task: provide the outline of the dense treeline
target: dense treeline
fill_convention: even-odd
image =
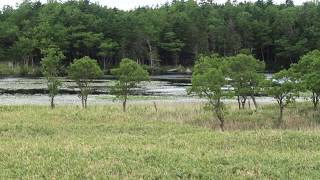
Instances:
[[[171,3],[156,7],[143,7],[130,11],[125,11],[105,7],[92,3],[88,0],[82,0],[78,1],[72,0],[62,3],[51,0],[46,4],[26,0],[16,8],[4,7],[0,14],[0,61],[11,61],[15,64],[22,64],[29,65],[40,64],[43,50],[53,47],[61,49],[65,57],[64,64],[69,65],[73,60],[87,56],[99,60],[99,64],[105,68],[109,66],[119,64],[120,60],[126,57],[137,60],[139,63],[149,65],[154,69],[160,65],[182,65],[186,66],[193,65],[195,60],[201,54],[210,54],[215,53],[225,56],[231,56],[243,52],[250,53],[260,60],[265,62],[267,70],[278,70],[289,67],[290,64],[297,62],[300,57],[307,52],[320,47],[320,6],[313,1],[300,6],[295,6],[292,1],[288,0],[284,4],[278,5],[273,4],[272,0],[240,3],[233,3],[229,1],[222,5],[214,3],[210,0],[202,0],[198,3],[193,0],[175,0]]]

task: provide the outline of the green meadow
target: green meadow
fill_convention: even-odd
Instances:
[[[199,103],[190,104],[158,103],[157,110],[151,105],[129,105],[127,113],[123,113],[120,105],[98,106],[90,106],[85,110],[75,106],[60,106],[53,110],[44,106],[0,106],[0,179],[320,179],[320,138],[318,112],[310,112],[311,104],[298,104],[288,108],[285,113],[283,126],[280,130],[273,127],[278,114],[276,106],[270,105],[262,106],[260,111],[244,110],[237,110],[236,105],[230,105],[229,111],[226,116],[226,132],[220,132],[219,127],[214,115],[204,110]]]

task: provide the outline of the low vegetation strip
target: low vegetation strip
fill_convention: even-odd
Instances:
[[[40,106],[0,106],[0,179],[16,178],[29,179],[102,179],[106,178],[115,179],[229,179],[237,178],[242,179],[252,178],[271,179],[318,179],[320,175],[320,138],[317,119],[313,111],[307,111],[312,106],[308,104],[298,104],[289,106],[284,117],[284,129],[272,129],[277,117],[277,107],[271,105],[263,106],[263,111],[252,111],[248,109],[239,112],[236,105],[230,105],[225,124],[226,132],[220,132],[218,124],[213,113],[201,109],[203,104],[157,104],[157,113],[153,106],[145,105],[130,105],[124,114],[120,106],[91,106],[84,110],[76,106],[70,106],[58,107],[52,110],[48,107]],[[302,128],[306,131],[298,131]]]

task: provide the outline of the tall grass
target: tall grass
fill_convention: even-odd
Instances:
[[[231,106],[227,118],[227,132],[213,131],[219,127],[211,122],[216,122],[212,113],[203,110],[201,104],[194,104],[157,104],[158,112],[150,105],[137,105],[129,106],[127,113],[123,113],[120,106],[91,106],[86,111],[76,106],[65,106],[52,110],[48,107],[40,106],[0,106],[0,179],[166,179],[309,179],[318,179],[320,175],[320,135],[318,130],[318,122],[305,104],[287,109],[285,118],[287,130],[272,130],[274,118],[278,115],[274,106],[263,106],[263,111],[255,112],[248,110],[239,112],[235,107]],[[296,131],[300,129],[309,129],[306,131]]]

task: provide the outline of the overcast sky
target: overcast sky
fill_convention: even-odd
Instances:
[[[91,2],[97,2],[101,5],[106,5],[109,7],[118,7],[116,8],[127,10],[135,8],[135,7],[148,5],[150,6],[158,4],[162,4],[168,1],[172,1],[170,0],[91,0]],[[1,7],[1,10],[4,5],[8,5],[15,6],[17,2],[18,3],[20,3],[24,0],[0,0],[0,9]],[[294,3],[297,4],[301,4],[307,0],[294,0]],[[281,3],[285,2],[285,0],[274,0],[275,3]],[[227,0],[216,0],[216,2],[221,3],[225,2]],[[42,2],[46,2],[46,0],[41,0]]]

